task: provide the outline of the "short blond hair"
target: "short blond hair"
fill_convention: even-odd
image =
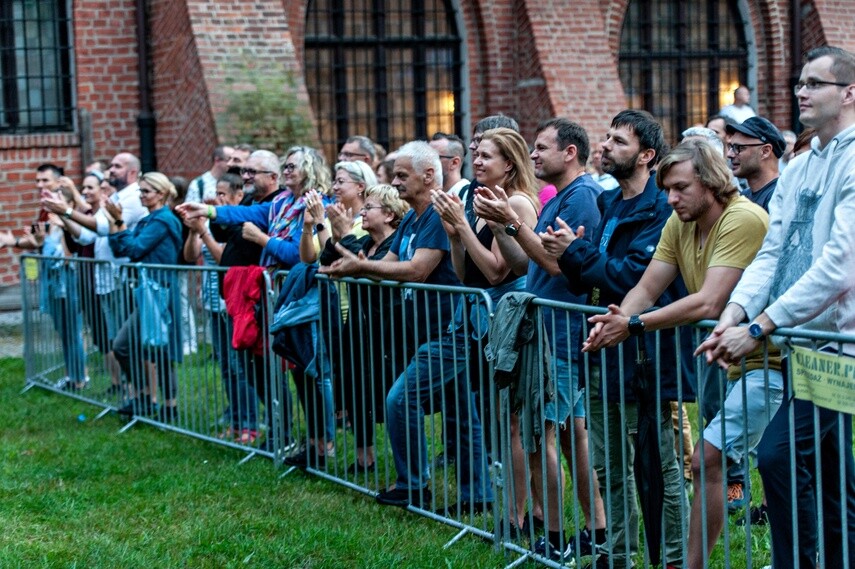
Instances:
[[[393,227],[397,227],[410,208],[409,204],[401,199],[398,190],[389,184],[378,184],[365,189],[365,199],[372,197],[376,198],[386,210],[393,214],[394,218],[391,224]]]
[[[174,185],[167,176],[159,172],[147,172],[141,176],[139,182],[146,182],[151,188],[159,193],[165,195],[169,199],[175,199],[177,196],[177,191]]]

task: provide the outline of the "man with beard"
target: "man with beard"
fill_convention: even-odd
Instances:
[[[730,124],[725,128],[730,139],[727,145],[727,156],[730,160],[734,176],[746,180],[749,190],[742,194],[768,212],[768,205],[777,184],[778,176],[778,161],[786,148],[786,142],[778,129],[767,119],[760,117],[752,117],[739,124]]]
[[[123,152],[116,155],[111,162],[108,172],[108,183],[117,190],[108,198],[120,206],[122,213],[122,220],[110,220],[107,215],[103,216],[94,216],[68,208],[64,200],[46,194],[42,196],[41,204],[48,210],[68,218],[86,228],[96,232],[99,237],[109,237],[110,222],[122,221],[128,230],[132,231],[139,220],[148,215],[148,210],[141,205],[138,181],[141,166],[138,158],[132,154]]]
[[[666,222],[652,258],[638,284],[627,293],[620,306],[610,303],[608,313],[590,318],[593,327],[583,350],[589,352],[614,347],[631,335],[642,336],[645,332],[674,327],[716,317],[721,311],[746,266],[752,261],[764,238],[768,225],[768,216],[764,210],[739,194],[731,182],[732,175],[722,155],[707,142],[689,139],[677,147],[660,163],[656,182],[666,191],[668,202],[674,211]],[[673,549],[671,539],[680,544],[684,532],[677,533],[665,527],[666,547],[664,564],[681,567],[682,555]],[[689,294],[665,304],[661,298],[678,277],[682,277]],[[664,471],[666,520],[669,520],[669,500],[684,500],[681,489],[679,498],[668,494],[674,492],[669,483],[670,473]],[[710,486],[706,496],[717,495],[721,501],[723,490]],[[739,366],[731,366],[729,377],[738,378],[741,371]],[[727,435],[736,438],[737,429],[730,428]],[[657,302],[663,307],[649,311]],[[684,509],[682,524],[689,509]],[[696,499],[702,493],[696,488]],[[701,477],[695,476],[696,487]],[[663,443],[659,452],[666,452]],[[759,367],[763,367],[762,352]],[[703,515],[700,510],[693,517]],[[672,454],[670,460],[676,462]]]
[[[640,279],[651,259],[663,227],[671,213],[666,197],[657,187],[651,171],[667,149],[661,125],[646,111],[625,110],[614,117],[606,139],[602,144],[602,170],[617,180],[620,188],[604,192],[598,200],[603,216],[590,241],[581,239],[581,228],[575,232],[560,218],[556,220],[559,230],[549,229],[540,236],[544,247],[557,261],[573,293],[587,295],[589,305],[605,305],[619,302]],[[608,349],[602,371],[599,356],[588,359],[586,389],[592,395],[587,424],[594,468],[601,486],[605,486],[606,529],[596,528],[594,541],[601,553],[594,567],[626,567],[638,548],[639,520],[633,470],[634,447],[632,441],[637,426],[637,405],[633,391],[636,349],[632,346],[624,349],[622,354],[615,348]],[[660,429],[660,452],[665,483],[666,557],[670,564],[679,564],[688,507],[675,454],[670,408],[667,404],[661,406]],[[661,332],[658,352],[656,335],[645,336],[648,354],[659,359],[662,400],[678,400],[677,375],[673,330]],[[682,279],[676,279],[656,303],[666,304],[686,294]],[[687,381],[691,373],[691,344],[685,344],[683,379]],[[583,544],[587,540],[588,547],[575,552],[580,555],[592,555],[591,535],[587,527],[581,534]],[[684,383],[682,395],[690,397],[692,391],[689,383]]]

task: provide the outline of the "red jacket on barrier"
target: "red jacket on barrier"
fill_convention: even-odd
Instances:
[[[265,268],[258,266],[234,266],[229,268],[223,282],[223,292],[227,313],[232,317],[233,325],[232,348],[242,350],[251,349],[257,356],[265,352],[265,340],[263,331],[260,326],[256,317],[256,307],[263,297],[265,288],[263,275]]]

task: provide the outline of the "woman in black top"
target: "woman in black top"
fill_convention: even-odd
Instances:
[[[342,394],[341,406],[346,412],[355,434],[357,458],[348,471],[353,474],[370,471],[374,464],[374,424],[383,422],[386,395],[392,383],[403,370],[408,360],[398,337],[403,325],[400,321],[390,321],[393,315],[400,315],[402,311],[394,307],[399,290],[382,287],[348,285],[348,294],[350,306],[348,319],[341,336],[341,358],[334,358],[335,375],[341,387],[336,391]],[[367,188],[362,209],[362,228],[368,235],[358,238],[352,233],[343,236],[338,245],[356,254],[362,253],[369,259],[380,259],[386,255],[393,240],[396,229],[410,207],[400,199],[397,189],[389,185],[383,184]],[[330,265],[342,256],[330,239],[320,254],[321,265]]]

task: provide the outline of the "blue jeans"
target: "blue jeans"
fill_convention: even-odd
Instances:
[[[419,490],[426,487],[430,477],[426,437],[424,431],[424,408],[448,386],[454,385],[453,392],[457,402],[456,411],[447,415],[446,420],[460,434],[457,448],[460,501],[493,501],[493,496],[483,449],[483,435],[473,396],[466,373],[467,366],[466,339],[461,333],[421,345],[405,371],[392,386],[386,400],[387,412],[387,429],[397,473],[396,488],[401,489]],[[469,402],[465,406],[459,402]]]
[[[258,400],[255,388],[246,381],[237,353],[230,345],[231,331],[231,320],[225,312],[209,312],[211,324],[212,345],[215,359],[219,362],[224,391],[228,402],[228,414],[231,419],[231,428],[257,430],[258,424]]]
[[[56,298],[51,300],[51,310],[54,326],[61,340],[63,356],[66,372],[71,380],[77,383],[84,381],[85,371],[85,357],[82,336],[82,315],[80,311],[76,290],[70,292],[70,298]]]

